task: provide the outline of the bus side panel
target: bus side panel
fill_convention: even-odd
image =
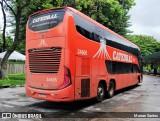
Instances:
[[[99,76],[97,75],[100,75],[100,65],[99,67],[100,63],[99,59],[92,59],[92,83],[91,90],[92,88],[91,94],[92,92],[92,97],[95,97],[97,94],[97,89],[99,81]]]
[[[107,89],[107,87],[109,82],[108,78],[108,74],[106,66],[105,61],[104,59],[98,59],[99,63],[99,70],[97,74],[98,74],[97,77],[97,85],[96,86],[97,88],[100,81],[105,81],[106,85],[103,86],[106,86],[106,91]]]
[[[71,99],[74,99],[74,87],[75,81],[74,83],[75,77],[75,62],[76,62],[75,58],[75,54],[69,50],[67,49],[65,49],[65,58],[64,56],[65,60],[64,65],[65,66],[68,68],[69,68],[71,75],[71,84],[73,88],[72,94],[71,94],[73,98]]]
[[[124,76],[123,75],[109,74],[108,75],[108,82],[109,80],[108,87],[111,80],[115,80],[116,86],[116,90],[120,89],[124,87]]]
[[[110,79],[108,80],[114,79],[116,83],[116,90],[118,90],[126,87],[131,86],[137,83],[137,76],[136,75],[138,74],[134,73],[129,73],[125,74],[109,74],[108,78]]]
[[[128,79],[127,84],[126,86],[128,86],[134,85],[135,79],[135,74],[131,72],[130,74],[129,72],[127,77],[128,77],[127,81]]]
[[[132,82],[130,86],[133,85],[137,84],[138,80],[138,73],[132,73]]]
[[[102,76],[106,75],[106,71],[107,73],[106,69],[105,60],[100,59],[96,59],[99,61],[99,67],[100,67],[99,71],[99,75],[103,75]]]
[[[65,53],[65,63],[64,65],[68,67],[70,70],[71,74],[71,78],[72,82],[71,84],[73,88],[74,91],[72,92],[75,100],[75,83],[76,77],[75,79],[76,71],[76,59],[75,55],[76,51],[75,46],[76,41],[74,40],[76,40],[75,35],[76,37],[76,30],[73,17],[71,13],[70,12],[66,12],[65,17],[66,15],[66,19],[67,18],[65,22],[67,23],[64,25],[66,30],[66,41],[65,46],[66,44]]]
[[[66,22],[65,27],[67,29],[66,32],[67,33],[66,36],[67,40],[66,41],[66,48],[67,48],[72,52],[76,53],[77,52],[76,49],[76,39],[77,41],[76,34],[76,30],[73,17],[69,12],[66,12],[66,14],[67,18],[68,18]]]

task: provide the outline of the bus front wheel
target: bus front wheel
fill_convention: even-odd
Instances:
[[[96,100],[97,98],[97,102],[101,102],[104,98],[105,94],[105,90],[103,84],[101,83],[99,83],[97,90],[97,95]]]
[[[109,85],[108,93],[108,97],[111,98],[114,96],[115,89],[115,85],[113,81],[111,81]]]

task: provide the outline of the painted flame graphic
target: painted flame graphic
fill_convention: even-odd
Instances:
[[[103,59],[109,58],[111,61],[111,59],[106,48],[106,40],[102,38],[100,40],[100,47],[96,54],[92,57],[94,58],[97,57],[97,58],[101,57],[99,58]]]

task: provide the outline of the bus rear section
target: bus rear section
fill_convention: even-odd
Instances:
[[[68,65],[65,61],[65,56],[67,57],[65,45],[66,38],[65,33],[65,17],[65,10],[63,9],[57,9],[53,10],[47,10],[39,12],[35,14],[31,15],[28,21],[26,29],[26,83],[25,88],[26,86],[26,92],[28,96],[38,99],[54,101],[70,101],[74,99],[73,89],[74,89],[71,84],[72,84],[70,68],[66,65]]]

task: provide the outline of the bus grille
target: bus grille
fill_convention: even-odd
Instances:
[[[39,50],[35,49],[31,49],[27,52],[29,52],[29,68],[31,73],[58,73],[59,68],[60,64],[61,56],[61,52],[62,48],[58,48],[59,47],[55,48],[43,49]]]

